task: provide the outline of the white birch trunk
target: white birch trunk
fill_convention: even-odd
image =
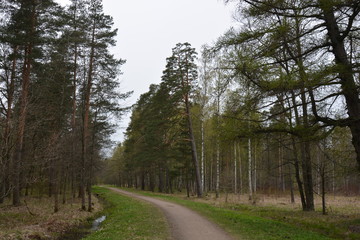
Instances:
[[[219,191],[220,179],[220,158],[219,139],[217,139],[216,146],[216,196],[218,199],[219,195]]]
[[[237,148],[236,150],[237,146],[236,141],[234,141],[234,193],[237,194]]]
[[[317,154],[317,175],[316,173],[317,177],[317,192],[319,195],[321,191],[320,186],[321,188],[321,177],[320,172],[321,174],[320,159],[320,148],[318,145]]]
[[[220,173],[220,153],[219,132],[217,132],[216,149],[216,195],[217,199],[219,197]],[[219,123],[220,105],[220,94],[218,94],[217,99],[217,131],[219,131]]]
[[[332,190],[335,197],[335,161],[333,161],[332,177]]]
[[[239,159],[239,172],[240,188],[240,194],[242,194],[243,187],[242,172],[242,165],[241,156],[241,152],[240,143],[238,143],[237,147]]]
[[[256,162],[257,158],[256,149],[256,145],[255,143],[254,152],[254,156],[253,163],[254,167],[253,178],[253,190],[255,194],[257,190],[257,163],[256,165],[257,161]]]
[[[202,119],[201,124],[201,178],[202,186],[202,190],[205,191],[205,173],[204,169],[205,153],[204,135],[204,124]]]

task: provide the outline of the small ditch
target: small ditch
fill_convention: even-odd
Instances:
[[[93,219],[95,218],[91,218],[79,225],[71,229],[60,236],[57,240],[79,240],[96,231],[100,229],[101,225],[102,222],[106,220],[106,216],[104,215],[100,215],[104,212],[103,211],[99,213],[98,213],[95,220]],[[98,195],[95,195],[106,209],[107,203],[103,198],[102,198]]]
[[[90,220],[72,229],[65,233],[60,237],[59,236],[58,240],[79,240],[92,233],[100,229],[101,224],[106,218],[106,216],[102,216],[92,221]]]

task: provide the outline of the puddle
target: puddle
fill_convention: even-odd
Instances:
[[[102,216],[100,217],[95,220],[94,221],[92,225],[92,226],[91,230],[93,231],[97,231],[99,229],[100,225],[104,220],[105,222],[106,216]]]

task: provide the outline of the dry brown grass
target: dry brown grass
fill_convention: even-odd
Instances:
[[[94,212],[81,211],[80,206],[80,199],[69,199],[66,204],[60,204],[60,210],[56,213],[53,212],[53,199],[45,197],[40,198],[26,197],[22,201],[23,205],[18,207],[14,207],[8,202],[0,205],[0,239],[5,240],[21,239],[25,240],[32,239],[53,239],[72,228],[73,227],[78,225],[95,214],[102,209],[101,205],[95,197],[93,198],[94,206]]]
[[[249,195],[231,194],[226,195],[224,192],[217,200],[214,193],[209,193],[206,197],[202,199],[198,199],[197,201],[204,201],[210,203],[214,205],[223,205],[227,203],[228,205],[236,204],[253,205],[261,207],[271,207],[290,210],[301,210],[301,202],[299,197],[295,196],[295,203],[291,203],[290,195],[285,195],[275,194],[271,195],[265,194],[255,194],[252,200],[249,200]],[[336,214],[345,214],[356,215],[360,216],[360,196],[340,196],[328,195],[326,198],[326,207],[329,214],[333,213]],[[316,210],[321,210],[322,204],[320,196],[315,196],[315,204]]]

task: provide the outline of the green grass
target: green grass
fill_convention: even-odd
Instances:
[[[110,240],[115,239],[119,240],[126,239],[148,239],[154,240],[167,239],[169,235],[167,223],[159,210],[150,204],[121,195],[101,187],[94,187],[94,193],[99,194],[99,196],[105,200],[105,209],[102,215],[106,215],[106,220],[101,224],[100,229],[84,238],[84,240]]]
[[[224,205],[220,207],[194,200],[169,195],[146,192],[134,191],[147,196],[155,197],[174,202],[183,205],[196,211],[210,219],[225,229],[226,231],[240,239],[267,239],[271,240],[286,239],[294,239],[309,240],[317,239],[321,240],[330,239],[359,239],[359,234],[347,234],[337,228],[333,222],[329,224],[326,220],[322,221],[317,220],[321,214],[317,212],[313,213],[305,213],[301,211],[296,212],[288,210],[282,210],[277,208],[267,207],[259,207],[248,205]],[[293,219],[293,215],[298,216]],[[125,189],[132,191],[132,189]]]

